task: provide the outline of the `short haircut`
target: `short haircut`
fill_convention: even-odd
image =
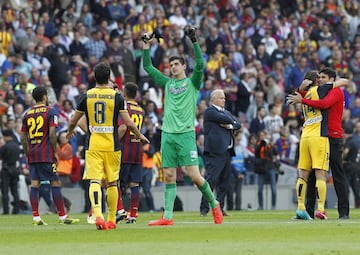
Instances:
[[[109,80],[110,76],[110,68],[107,64],[102,62],[95,66],[94,73],[96,82],[99,84],[107,84]]]
[[[321,69],[319,73],[320,74],[322,73],[327,75],[329,78],[333,78],[335,81],[336,77],[336,71],[333,69],[328,67],[324,67],[326,68]]]
[[[183,57],[179,56],[173,56],[169,58],[169,63],[170,63],[175,60],[179,60],[179,61],[183,66],[185,63],[185,59]]]
[[[42,101],[44,96],[48,94],[47,89],[44,87],[36,87],[32,92],[32,96],[36,102],[38,102]]]
[[[135,99],[138,88],[137,84],[136,84],[133,82],[126,82],[124,85],[124,92],[125,92],[127,97],[130,99]]]

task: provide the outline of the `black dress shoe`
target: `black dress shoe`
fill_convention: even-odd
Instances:
[[[200,212],[200,216],[204,217],[207,216],[208,212]]]
[[[340,218],[338,219],[344,220],[349,219],[349,215],[343,215],[338,217]]]
[[[223,216],[231,216],[229,214],[224,211],[222,212]]]

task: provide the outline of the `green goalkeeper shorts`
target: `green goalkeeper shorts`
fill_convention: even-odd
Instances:
[[[162,167],[167,168],[172,168],[180,166],[187,166],[198,165],[198,156],[196,143],[195,132],[193,131],[183,133],[170,133],[162,132],[161,145]]]

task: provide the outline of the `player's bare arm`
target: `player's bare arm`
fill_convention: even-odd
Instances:
[[[128,113],[129,112],[121,112],[120,114],[125,124],[130,131],[134,132],[135,136],[137,136],[141,141],[146,143],[150,143],[150,142],[138,129],[135,124],[131,119]]]
[[[66,136],[68,139],[72,137],[76,134],[75,129],[76,126],[80,118],[82,117],[83,113],[81,112],[75,111],[75,113],[71,119],[69,123],[67,135],[66,133]]]
[[[127,130],[127,126],[124,124],[123,124],[119,126],[118,131],[118,135],[119,139],[122,139],[122,136],[123,138]]]

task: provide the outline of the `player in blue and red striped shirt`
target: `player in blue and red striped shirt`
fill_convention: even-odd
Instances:
[[[142,171],[143,145],[140,139],[137,138],[134,133],[127,129],[127,127],[123,122],[121,118],[119,121],[119,134],[122,150],[122,159],[120,175],[120,184],[124,187],[128,185],[130,186],[131,193],[130,202],[130,214],[125,223],[135,223],[137,214],[140,197],[139,187],[142,177]],[[131,118],[139,130],[141,130],[145,113],[142,107],[141,108],[135,100],[138,87],[135,83],[127,82],[124,86],[124,97],[127,101],[127,108]],[[117,220],[118,221],[124,218],[124,210],[121,198],[121,189],[119,189],[118,213]]]
[[[32,95],[36,102],[35,105],[25,112],[21,131],[21,140],[29,166],[31,180],[30,197],[34,225],[47,225],[41,218],[39,214],[39,188],[41,184],[51,184],[52,195],[59,215],[59,222],[62,224],[71,224],[79,222],[79,219],[70,218],[65,211],[63,197],[61,191],[61,185],[57,171],[55,156],[57,140],[56,129],[58,122],[58,118],[54,110],[48,106],[48,95],[45,87],[38,87],[33,90]]]

